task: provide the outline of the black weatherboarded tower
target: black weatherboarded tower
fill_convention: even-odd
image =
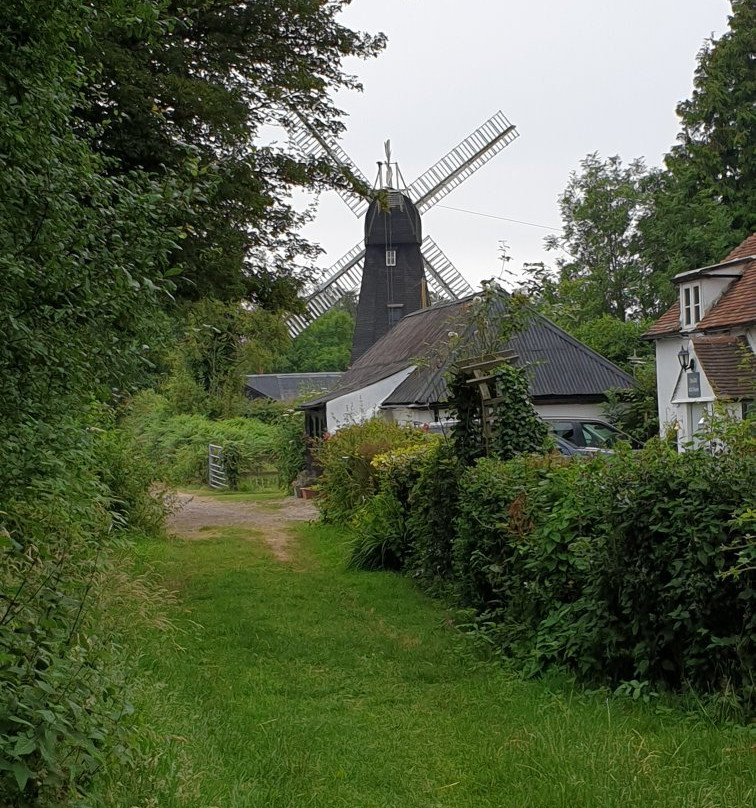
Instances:
[[[359,290],[359,301],[351,357],[352,363],[392,328],[402,317],[428,305],[429,290],[437,301],[460,300],[473,292],[472,288],[430,237],[422,235],[421,216],[518,136],[515,128],[502,112],[498,112],[406,188],[397,165],[391,161],[390,144],[386,142],[386,163],[379,163],[376,190],[371,201],[353,191],[339,190],[341,196],[357,217],[365,216],[365,238],[329,269],[324,280],[311,289],[306,299],[307,314],[291,316],[287,324],[293,338],[346,295]],[[293,141],[303,153],[331,160],[348,178],[357,177],[366,187],[369,183],[338,144],[322,136],[296,113],[292,123]]]
[[[423,257],[421,251],[422,235],[420,214],[408,197],[396,190],[388,189],[384,197],[374,200],[368,208],[365,225],[365,252],[351,360],[353,362],[396,324],[401,317],[427,305]]]

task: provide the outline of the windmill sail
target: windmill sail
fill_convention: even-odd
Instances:
[[[414,201],[421,215],[470,176],[489,160],[519,136],[515,127],[500,110],[415,181],[408,189],[408,194]]]
[[[290,336],[295,339],[308,325],[335,305],[347,294],[359,289],[362,277],[362,270],[361,263],[365,254],[365,244],[361,241],[333,265],[328,272],[326,278],[317,285],[306,298],[307,315],[294,315],[290,317],[287,323]]]
[[[421,245],[421,249],[428,286],[433,293],[440,299],[451,301],[459,299],[473,293],[473,289],[432,239],[426,235]]]
[[[306,154],[316,157],[325,157],[333,164],[346,174],[350,174],[369,187],[368,181],[340,146],[333,141],[323,136],[309,126],[305,119],[296,112],[291,119],[292,123],[291,137],[294,144]],[[344,189],[337,189],[341,197],[357,217],[364,216],[370,202],[355,192]]]

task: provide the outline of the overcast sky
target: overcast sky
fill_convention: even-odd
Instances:
[[[555,261],[543,248],[543,237],[560,226],[557,198],[584,155],[596,151],[603,156],[619,154],[624,162],[643,156],[649,165],[658,165],[679,131],[675,105],[690,95],[697,53],[706,39],[725,32],[730,5],[724,0],[398,0],[355,0],[341,18],[348,27],[387,34],[389,44],[382,56],[367,62],[351,60],[347,68],[362,79],[364,93],[339,95],[336,102],[350,114],[341,144],[371,182],[386,139],[391,138],[393,154],[408,185],[500,108],[517,127],[520,137],[427,213],[422,225],[472,285],[500,274],[499,242],[507,242],[513,271],[527,261]],[[362,238],[362,226],[335,192],[321,195],[317,218],[303,233],[328,251],[318,263],[326,268]],[[520,220],[539,227],[489,217]]]

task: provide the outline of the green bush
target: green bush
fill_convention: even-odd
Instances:
[[[355,566],[400,568],[456,597],[458,604],[473,611],[475,629],[530,675],[557,665],[569,667],[588,680],[616,686],[633,680],[651,687],[734,692],[747,709],[754,699],[752,672],[756,664],[756,576],[754,530],[756,455],[747,424],[725,427],[713,422],[704,448],[679,453],[656,439],[639,452],[621,448],[615,454],[571,461],[558,455],[519,455],[506,462],[485,458],[466,468],[449,443],[390,453],[363,464],[376,435],[355,432],[330,449],[338,460],[332,465],[326,507],[353,520],[357,536],[353,560]]]
[[[378,469],[372,465],[372,459],[387,452],[435,442],[439,437],[417,429],[390,424],[377,418],[363,424],[351,426],[340,430],[327,440],[320,441],[314,448],[315,459],[323,472],[318,480],[319,497],[316,502],[324,521],[343,524],[348,524],[358,509],[378,492]]]
[[[401,570],[407,548],[407,543],[404,507],[393,492],[386,490],[379,492],[365,503],[355,516],[353,524],[355,535],[352,545],[352,550],[348,563],[348,568],[368,570],[374,569]]]
[[[411,493],[421,474],[427,456],[434,452],[437,442],[428,440],[415,445],[396,449],[374,457],[370,464],[375,476],[376,493],[365,502],[353,515],[352,522],[356,535],[353,551],[349,565],[354,568],[399,570],[405,566],[410,547],[407,519]]]
[[[123,717],[130,709],[124,697],[125,660],[100,604],[111,593],[115,571],[113,559],[126,529],[158,529],[162,516],[161,504],[150,497],[150,469],[128,436],[115,428],[113,412],[95,404],[79,418],[72,417],[60,430],[76,437],[64,453],[59,449],[49,464],[40,459],[44,474],[2,501],[0,537],[0,804],[16,808],[63,805],[84,788],[93,774],[115,756],[125,755]]]
[[[517,459],[504,464],[482,461],[462,478],[454,551],[454,579],[461,602],[475,609],[507,654],[519,659],[527,671],[534,672],[555,663],[568,665],[587,678],[615,684],[633,679],[676,689],[691,686],[699,690],[735,689],[746,701],[752,697],[752,671],[756,662],[755,571],[746,569],[738,576],[730,575],[749,540],[738,514],[752,501],[756,483],[756,459],[752,454],[724,453],[715,457],[701,450],[679,454],[655,442],[643,451],[570,463]]]
[[[456,454],[450,441],[440,441],[422,457],[417,479],[410,493],[407,519],[408,539],[412,553],[408,565],[414,576],[429,584],[436,583],[451,576],[452,566],[452,548],[455,535],[455,522],[458,512],[459,487],[463,466]]]

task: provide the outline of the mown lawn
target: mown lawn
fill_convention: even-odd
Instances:
[[[409,581],[391,574],[344,571],[344,534],[322,525],[299,526],[295,559],[289,563],[276,562],[263,545],[237,529],[204,541],[153,541],[139,545],[140,564],[155,564],[167,587],[176,591],[176,603],[167,608],[178,629],[173,636],[149,630],[131,639],[134,655],[141,655],[136,707],[142,717],[142,759],[128,783],[116,771],[102,778],[96,805],[149,808],[437,808],[589,808],[752,806],[756,798],[756,758],[753,734],[654,704],[646,705],[598,694],[581,694],[565,680],[523,681],[498,667],[478,663],[440,606],[417,592]]]

